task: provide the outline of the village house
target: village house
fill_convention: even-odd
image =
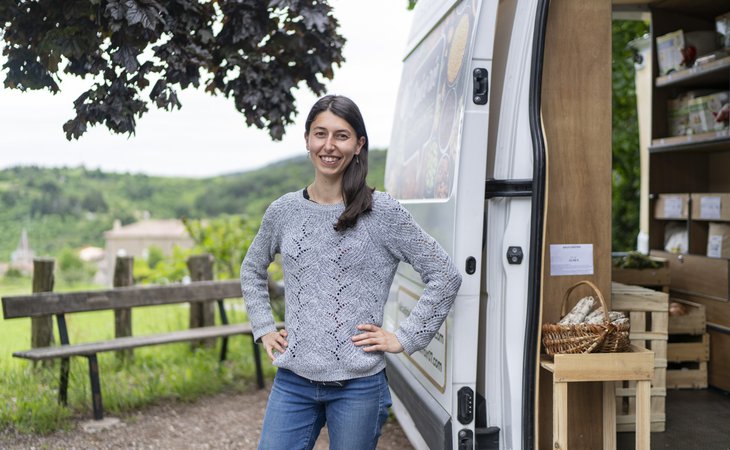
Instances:
[[[105,262],[105,267],[109,268],[106,274],[105,284],[111,285],[113,280],[113,269],[116,256],[132,256],[136,258],[147,258],[150,247],[157,247],[162,250],[165,255],[171,255],[174,247],[178,246],[182,248],[192,248],[194,243],[188,234],[182,221],[175,219],[148,219],[122,226],[120,220],[115,220],[113,229],[104,233],[106,241]]]

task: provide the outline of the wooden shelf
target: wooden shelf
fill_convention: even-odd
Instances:
[[[657,77],[655,82],[657,87],[680,87],[706,87],[715,84],[719,84],[723,83],[727,87],[730,82],[730,56],[726,56],[722,58],[702,65],[674,72],[664,76]]]
[[[649,148],[650,153],[687,150],[717,151],[730,150],[730,130],[725,129],[723,130],[684,136],[677,136],[653,139],[652,144]]]

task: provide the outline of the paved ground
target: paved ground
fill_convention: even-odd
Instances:
[[[119,423],[105,430],[93,432],[84,431],[84,421],[79,421],[73,431],[57,432],[47,436],[18,435],[9,431],[0,431],[0,449],[176,449],[252,449],[256,448],[267,397],[269,390],[252,390],[246,393],[224,394],[204,398],[193,403],[167,402],[119,417]],[[384,450],[404,450],[412,448],[400,427],[394,419],[385,424],[378,448]],[[315,448],[319,450],[328,448],[327,430],[323,430]]]
[[[730,393],[712,388],[696,390],[680,390],[668,389],[666,400],[666,431],[651,433],[651,450],[730,450]],[[617,450],[634,450],[635,433],[618,433]]]

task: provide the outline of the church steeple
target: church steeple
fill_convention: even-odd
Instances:
[[[31,272],[33,267],[33,261],[35,254],[30,245],[27,230],[23,227],[21,234],[19,244],[15,251],[12,252],[11,257],[11,262],[10,266],[24,272]]]

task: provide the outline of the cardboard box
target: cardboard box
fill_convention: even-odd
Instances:
[[[707,256],[714,258],[730,258],[730,224],[712,222],[709,224],[709,228],[707,250]]]
[[[677,98],[668,100],[667,105],[667,110],[670,136],[682,136],[697,133],[690,125],[690,112],[689,101],[695,99],[713,94],[717,91],[710,89],[698,89],[682,93]],[[698,116],[697,121],[701,120]]]
[[[717,17],[716,18],[716,30],[720,37],[720,47],[730,48],[730,11]]]
[[[668,115],[669,133],[670,136],[681,136],[689,134],[690,127],[689,124],[689,107],[688,103],[689,99],[687,96],[680,96],[679,98],[668,100],[668,106],[667,111]]]
[[[695,134],[721,130],[725,128],[724,122],[718,122],[714,119],[724,104],[728,103],[729,96],[727,91],[721,91],[709,95],[703,96],[688,100],[687,104],[687,108],[689,112],[689,130]]]
[[[691,212],[692,220],[711,220],[730,221],[730,193],[692,193],[691,198],[692,205]]]
[[[679,220],[688,218],[688,203],[690,196],[689,194],[659,194],[655,202],[654,211],[655,209],[654,217],[658,219],[675,219]]]
[[[656,42],[659,71],[659,75],[665,75],[683,68],[681,64],[683,60],[682,50],[685,46],[684,34],[683,30],[678,30],[673,32],[657,37]]]

